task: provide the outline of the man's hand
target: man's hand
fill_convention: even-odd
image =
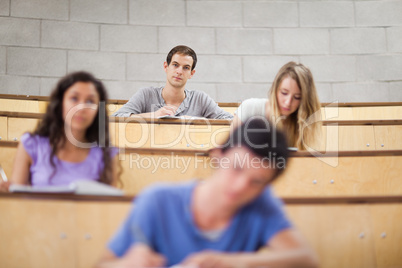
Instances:
[[[161,255],[155,252],[150,248],[146,245],[142,244],[138,244],[131,247],[126,253],[119,261],[118,265],[114,266],[115,267],[127,268],[132,267],[162,267],[166,264],[166,259]]]
[[[239,263],[236,263],[236,255],[234,254],[223,253],[214,251],[205,251],[193,254],[187,257],[180,265],[184,267],[201,268],[224,268],[239,267]]]
[[[175,113],[177,109],[177,107],[172,105],[166,105],[158,110],[154,113],[155,117],[166,116],[164,115],[174,116]]]

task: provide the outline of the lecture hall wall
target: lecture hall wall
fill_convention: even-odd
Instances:
[[[321,102],[367,102],[402,101],[402,0],[370,1],[318,1],[246,0],[242,1],[150,0],[0,0],[0,93],[11,94],[48,95],[58,79],[71,71],[88,70],[104,81],[113,99],[127,99],[140,88],[151,85],[163,85],[165,80],[163,65],[166,55],[173,46],[180,44],[189,45],[197,52],[199,59],[195,75],[189,83],[187,88],[205,91],[218,102],[237,102],[252,97],[265,97],[277,71],[285,63],[292,60],[305,64],[313,71]]]

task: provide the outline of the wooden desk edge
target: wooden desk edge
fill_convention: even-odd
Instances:
[[[324,157],[364,157],[387,156],[402,156],[402,150],[371,150],[369,151],[330,151],[326,152],[320,151],[316,152],[300,151],[295,152],[291,151],[290,153],[290,157],[315,157],[319,158]],[[131,153],[158,154],[168,154],[191,155],[208,156],[209,149],[185,149],[145,148],[130,148],[118,148],[119,150]],[[17,147],[19,142],[17,141],[0,141],[0,147],[8,147],[10,148]]]
[[[372,107],[379,106],[402,106],[402,102],[395,101],[397,102],[322,102],[321,105],[323,107],[327,106],[332,107],[330,106],[347,107],[367,107],[374,106]],[[0,99],[11,99],[30,100],[49,101],[50,97],[48,96],[31,95],[21,94],[0,94]],[[241,104],[241,100],[240,102],[216,102],[221,107],[237,107]],[[129,101],[125,99],[110,99],[106,102],[109,104],[124,104]]]
[[[163,119],[139,117],[117,117],[109,116],[109,121],[117,123],[132,123],[136,124],[140,123],[153,124],[165,124],[188,125],[225,125],[229,126],[233,119],[211,119],[203,118],[169,119]]]
[[[350,196],[330,197],[285,197],[281,198],[286,205],[301,205],[335,204],[373,204],[396,203],[402,203],[402,195],[382,196],[371,196],[352,197]],[[87,202],[132,202],[136,197],[132,195],[118,196],[84,195],[66,194],[52,193],[0,193],[0,199],[29,199],[52,200],[57,200]]]
[[[159,119],[140,117],[119,117],[109,116],[109,122],[119,123],[138,124],[163,124],[186,125],[211,125],[230,126],[232,119],[209,119],[205,118],[183,119]],[[402,125],[402,119],[381,119],[377,120],[325,120],[319,121],[325,126],[333,126],[335,125],[342,126],[373,125],[373,126],[380,125],[378,126],[387,125]],[[27,118],[42,119],[43,113],[12,112],[7,111],[0,111],[0,116],[3,116],[11,118]]]

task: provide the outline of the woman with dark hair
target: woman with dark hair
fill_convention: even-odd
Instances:
[[[35,186],[65,185],[78,180],[94,180],[110,185],[115,185],[117,181],[117,150],[110,147],[108,118],[105,105],[107,98],[106,90],[102,83],[89,73],[83,72],[76,72],[67,75],[59,81],[51,95],[49,104],[43,119],[32,133],[26,133],[21,137],[21,141],[18,147],[11,179],[12,184],[23,184]],[[8,188],[3,185],[3,189]]]

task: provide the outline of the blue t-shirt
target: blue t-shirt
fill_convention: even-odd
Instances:
[[[193,181],[175,185],[160,184],[146,189],[135,201],[129,216],[109,244],[109,248],[116,256],[121,257],[135,243],[140,242],[148,244],[155,251],[167,257],[167,266],[178,264],[190,254],[207,249],[211,250],[229,252],[254,252],[264,245],[277,233],[291,226],[281,208],[283,203],[272,195],[270,187],[267,187],[259,197],[238,211],[227,228],[215,239],[208,238],[195,224],[191,210],[191,195],[198,182]]]

